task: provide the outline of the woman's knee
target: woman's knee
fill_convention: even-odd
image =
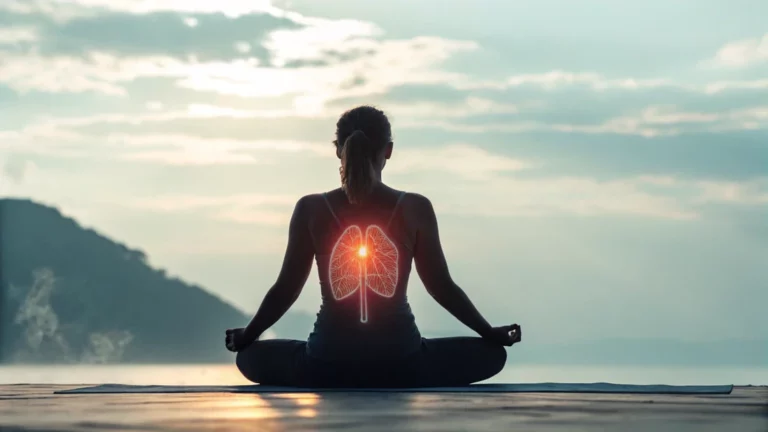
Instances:
[[[481,361],[482,365],[480,373],[483,375],[483,379],[487,379],[497,374],[502,371],[506,364],[507,358],[507,353],[505,347],[498,344],[483,340],[482,343],[482,350]]]
[[[303,354],[306,343],[302,341],[286,340],[268,340],[266,341],[257,341],[238,353],[236,359],[236,365],[244,377],[255,383],[273,385],[290,385],[300,379],[303,368]]]
[[[501,345],[493,345],[489,351],[489,371],[494,375],[495,375],[502,371],[506,364],[507,360],[507,352],[505,347]]]
[[[238,369],[244,377],[253,382],[258,383],[259,380],[258,373],[257,357],[254,352],[254,343],[252,345],[237,353],[235,362]]]
[[[492,378],[502,371],[505,366],[507,359],[507,353],[504,346],[484,340],[481,340],[474,359],[470,382],[473,383],[483,381]]]

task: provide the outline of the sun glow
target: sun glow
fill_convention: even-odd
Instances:
[[[366,246],[360,246],[358,250],[358,256],[362,257],[366,257],[368,253]]]

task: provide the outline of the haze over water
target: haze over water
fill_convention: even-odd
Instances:
[[[725,367],[698,368],[694,367],[566,366],[509,365],[503,372],[486,382],[491,383],[540,383],[545,382],[580,383],[605,382],[623,384],[713,385],[731,384],[738,385],[768,385],[768,368],[749,367],[745,368]],[[98,384],[105,383],[139,385],[242,385],[251,384],[241,376],[234,366],[224,365],[144,365],[138,366],[81,365],[77,366],[0,366],[0,384]]]

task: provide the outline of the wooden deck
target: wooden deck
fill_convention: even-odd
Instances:
[[[393,431],[608,431],[702,432],[715,431],[738,432],[768,432],[768,387],[737,387],[730,396],[599,395],[591,394],[329,394],[260,395],[254,394],[184,394],[54,395],[54,391],[78,386],[28,385],[2,385],[0,389],[0,431],[194,431],[279,431],[330,430]]]

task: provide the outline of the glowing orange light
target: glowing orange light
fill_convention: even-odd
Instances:
[[[364,246],[360,246],[359,250],[358,251],[358,255],[361,257],[366,257],[367,255],[367,248]]]

